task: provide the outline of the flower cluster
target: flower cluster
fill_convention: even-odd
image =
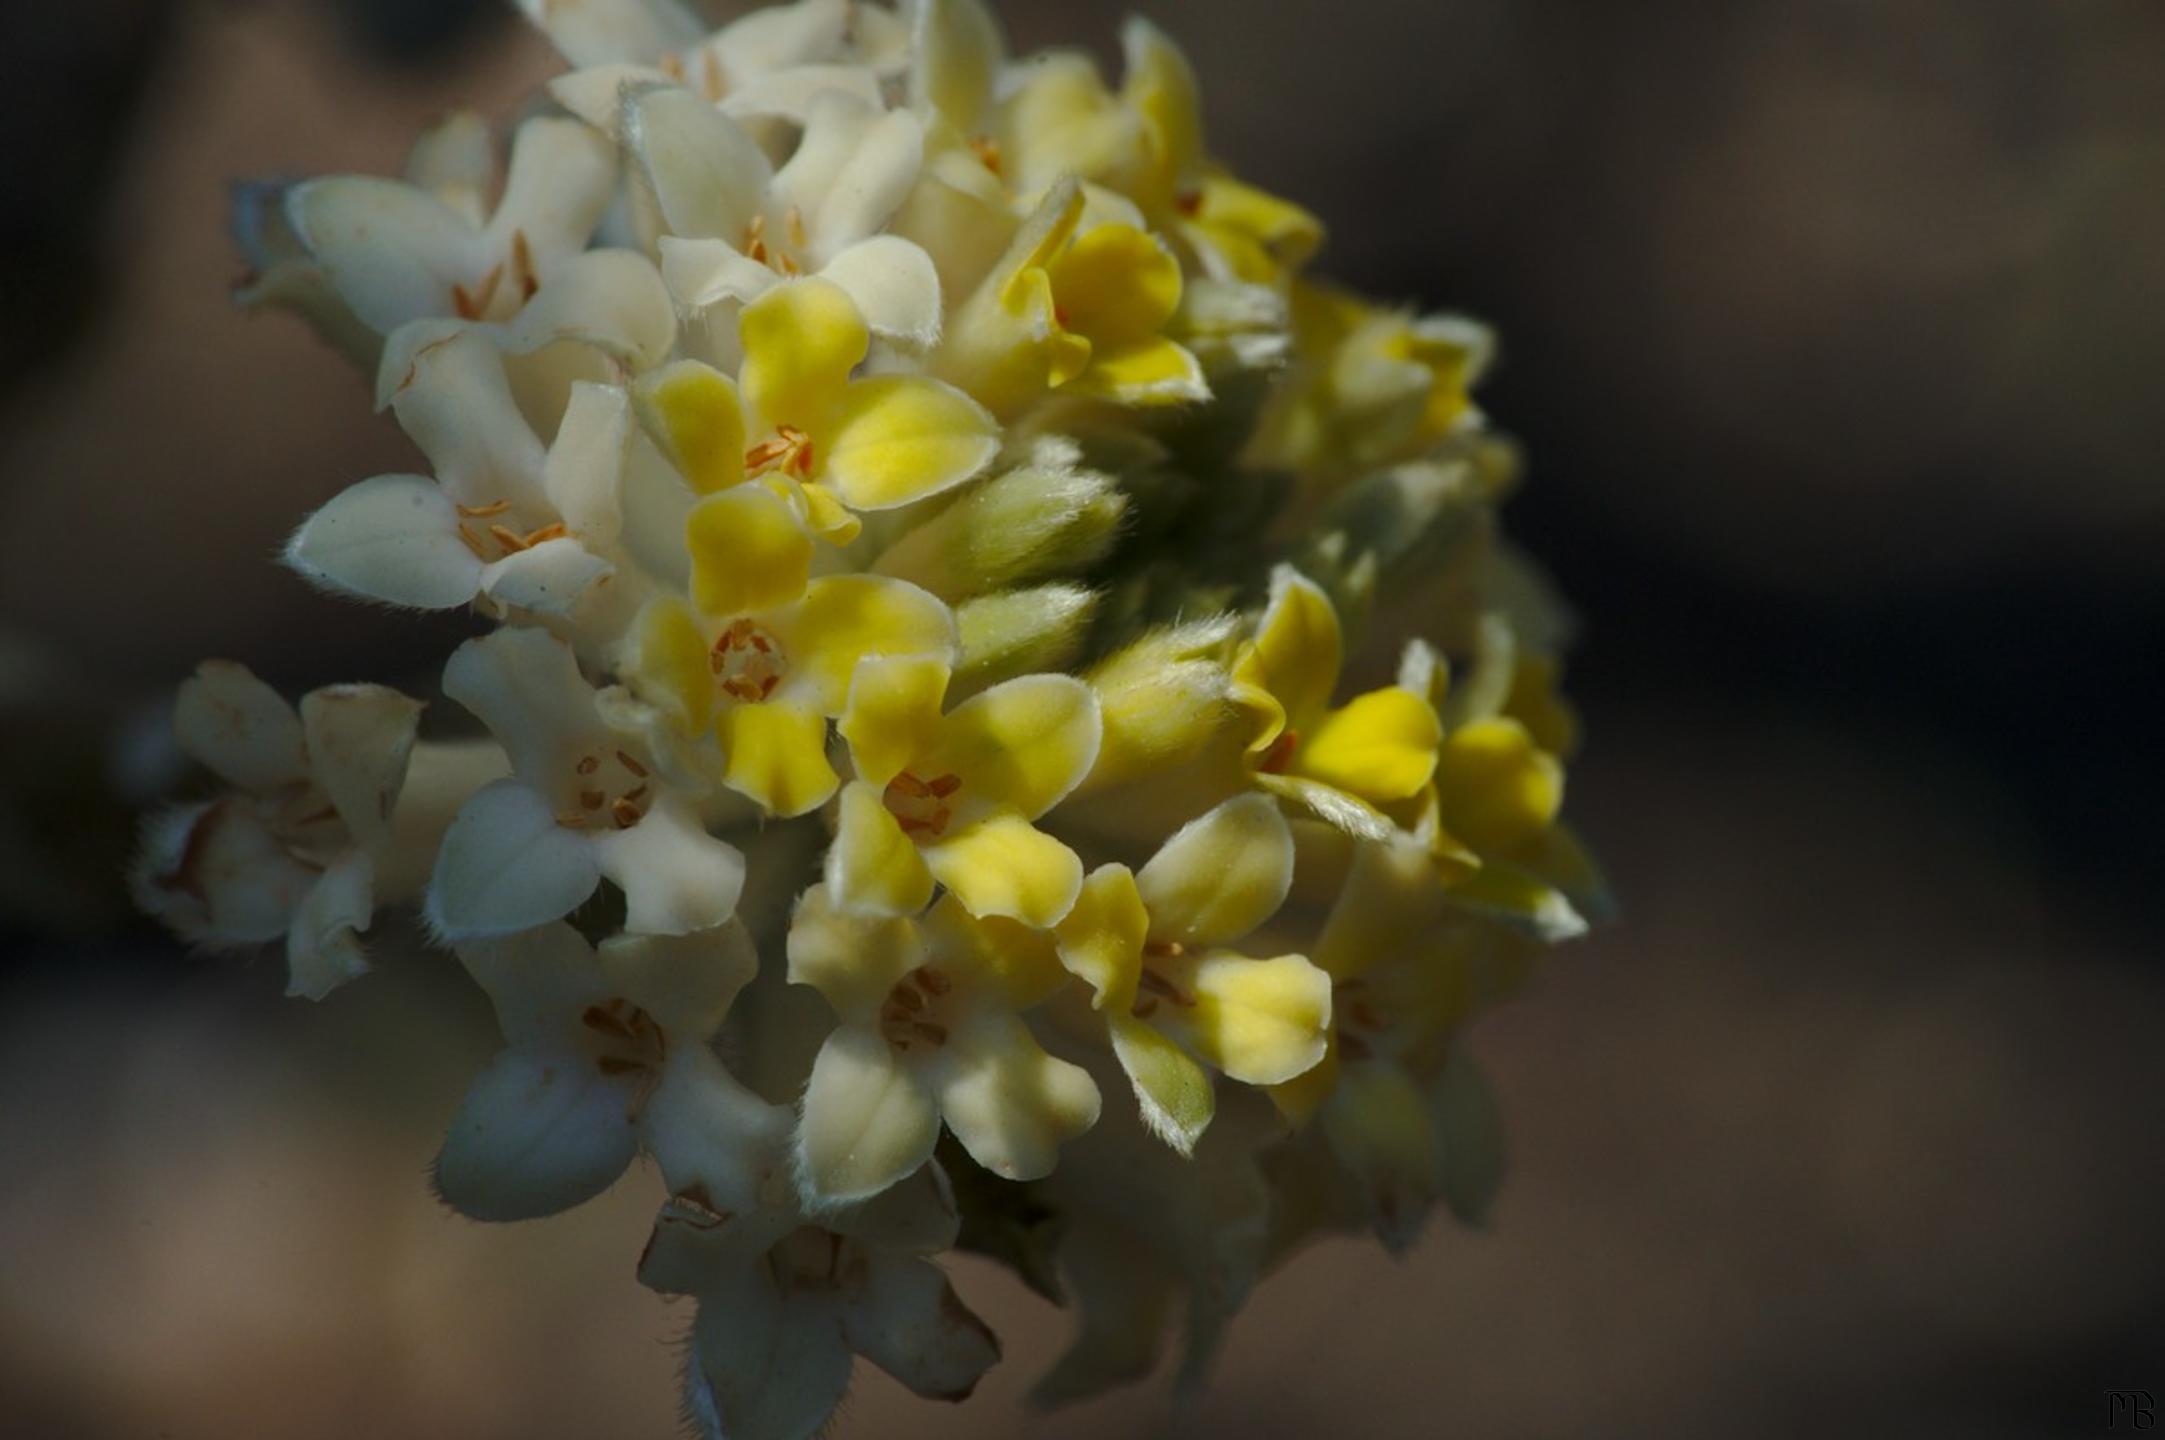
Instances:
[[[181,742],[231,789],[153,821],[135,880],[142,904],[199,943],[287,942],[293,992],[318,997],[366,972],[361,938],[380,909],[410,903],[494,1001],[506,1048],[473,1084],[435,1167],[444,1200],[480,1220],[534,1219],[596,1196],[644,1156],[666,1192],[638,1272],[658,1292],[693,1297],[686,1406],[708,1435],[797,1438],[821,1429],[861,1355],[925,1396],[965,1396],[999,1349],[929,1257],[957,1246],[996,1257],[1079,1313],[1077,1341],[1036,1393],[1071,1400],[1148,1371],[1177,1306],[1191,1379],[1258,1277],[1311,1236],[1362,1229],[1403,1248],[1436,1202],[1479,1222],[1502,1164],[1497,1107],[1461,1042],[1468,1021],[1522,984],[1542,947],[1582,932],[1606,904],[1598,872],[1558,816],[1577,725],[1555,688],[1565,624],[1541,579],[1497,534],[1515,459],[1469,398],[1491,350],[1480,326],[1372,303],[1306,276],[1322,226],[1211,158],[1188,61],[1157,28],[1131,21],[1118,86],[1077,53],[1012,57],[982,0],[796,0],[708,32],[668,0],[527,0],[569,67],[511,136],[501,182],[488,127],[462,114],[424,135],[403,178],[335,177],[241,191],[247,303],[290,308],[363,365],[425,464],[349,487],[301,524],[284,557],[310,583],[369,602],[476,617],[440,688],[488,737],[420,740],[421,705],[373,685],[319,689],[293,708],[237,664],[208,663],[180,693]]]

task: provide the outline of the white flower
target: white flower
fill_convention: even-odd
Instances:
[[[304,695],[298,711],[241,665],[211,660],[179,690],[174,723],[182,749],[234,788],[216,799],[167,811],[152,821],[130,879],[137,903],[182,935],[201,944],[228,946],[286,940],[291,994],[319,998],[367,970],[359,938],[379,905],[414,898],[421,886],[410,860],[430,852],[452,809],[484,781],[502,773],[502,756],[491,747],[415,748],[420,703],[378,685],[333,685]]]
[[[703,319],[718,360],[732,366],[736,310],[785,278],[814,273],[846,290],[875,335],[921,351],[938,340],[942,304],[938,276],[930,258],[917,244],[881,232],[912,190],[923,156],[923,132],[917,117],[839,89],[822,89],[808,104],[802,140],[778,171],[750,134],[699,97],[678,87],[656,87],[626,95],[621,118],[627,152],[651,191],[664,232],[657,241],[663,276],[679,303]]]
[[[951,1247],[959,1228],[954,1199],[938,1166],[928,1164],[869,1203],[808,1217],[797,1207],[785,1181],[762,1203],[732,1204],[713,1194],[675,1195],[662,1211],[640,1266],[641,1281],[662,1293],[693,1295],[698,1301],[686,1373],[686,1411],[706,1440],[808,1440],[824,1430],[848,1385],[854,1355],[861,1355],[923,1397],[963,1400],[1001,1353],[995,1335],[956,1295],[943,1272],[923,1256]],[[785,1165],[786,1145],[768,1152],[771,1166]]]
[[[500,320],[512,318],[584,251],[616,190],[617,156],[607,139],[573,118],[542,116],[526,121],[515,134],[501,198],[485,219],[476,204],[482,183],[470,144],[417,149],[414,181],[353,174],[303,181],[276,193],[277,215],[252,217],[278,228],[264,240],[282,242],[268,257],[274,265],[301,266],[367,330],[384,337],[411,320],[430,317]],[[266,275],[257,285],[263,299],[283,298],[299,282],[292,276]]]
[[[414,355],[392,403],[404,428],[434,463],[435,478],[398,473],[374,477],[347,489],[304,522],[286,548],[287,562],[312,581],[362,598],[423,609],[463,607],[482,594],[503,606],[566,619],[591,587],[614,572],[613,550],[620,527],[618,499],[631,432],[629,403],[622,389],[577,381],[553,444],[545,449],[515,402],[498,348],[478,329],[463,329]]]
[[[508,628],[462,645],[445,667],[444,692],[480,717],[510,755],[512,775],[481,790],[464,806],[444,837],[427,897],[427,916],[438,934],[453,941],[512,934],[560,919],[586,901],[605,876],[624,893],[628,933],[673,936],[717,926],[731,917],[745,877],[741,853],[709,835],[689,799],[672,791],[632,737],[609,730],[568,646],[544,631]]]
[[[766,1106],[733,1080],[709,1044],[758,962],[742,925],[730,924],[673,937],[618,935],[594,948],[565,923],[457,947],[461,959],[493,1003],[507,1045],[470,1087],[436,1163],[436,1186],[446,1201],[471,1218],[504,1222],[550,1215],[590,1198],[613,1183],[642,1148],[652,1154],[672,1187],[697,1185],[701,1173],[738,1167],[778,1130]]]
[[[1032,1180],[1052,1171],[1061,1145],[1095,1124],[1100,1104],[1097,1088],[1081,1068],[1047,1054],[1019,1015],[1057,992],[1066,980],[1047,937],[1012,921],[976,919],[949,894],[922,920],[864,918],[837,911],[824,885],[805,895],[792,921],[788,943],[789,979],[816,987],[834,1009],[839,1023],[818,1053],[805,1089],[798,1140],[799,1181],[807,1201],[826,1207],[873,1196],[929,1160],[944,1122],[978,1164],[1007,1179]]]

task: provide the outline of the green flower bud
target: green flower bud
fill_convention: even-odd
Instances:
[[[1063,670],[1080,656],[1095,616],[1098,596],[1086,588],[1069,584],[1052,585],[982,596],[956,606],[956,619],[962,642],[962,657],[949,691],[953,695],[968,694],[1025,673]]]
[[[1107,476],[1091,471],[1035,462],[998,476],[973,490],[890,546],[874,564],[875,572],[910,581],[950,602],[1082,572],[1107,555],[1119,533],[1128,501]]]

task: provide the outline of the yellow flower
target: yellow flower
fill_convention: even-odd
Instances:
[[[1470,394],[1487,370],[1494,346],[1489,332],[1477,323],[1449,316],[1421,316],[1372,304],[1354,294],[1320,282],[1298,280],[1291,291],[1296,365],[1251,449],[1255,462],[1340,477],[1421,457],[1450,435],[1479,426],[1483,418]]]
[[[930,1160],[943,1121],[979,1165],[1009,1180],[1035,1180],[1052,1171],[1060,1145],[1094,1125],[1101,1105],[1096,1087],[1082,1068],[1046,1054],[1019,1016],[1068,983],[1044,936],[1010,921],[973,918],[950,894],[924,917],[876,918],[846,913],[824,886],[814,886],[799,903],[788,938],[789,979],[819,989],[840,1021],[818,1054],[805,1089],[798,1138],[799,1183],[808,1204],[826,1208],[876,1195]]]
[[[758,486],[741,486],[709,497],[693,510],[686,530],[691,557],[691,604],[671,595],[648,603],[635,627],[628,669],[636,689],[669,712],[683,735],[717,734],[723,783],[783,818],[804,814],[829,800],[841,781],[827,758],[827,721],[841,714],[857,662],[874,655],[917,655],[952,664],[958,651],[954,617],[943,602],[907,582],[852,573],[806,580],[810,541],[782,500]]]
[[[1255,785],[1300,802],[1338,827],[1376,839],[1391,834],[1392,826],[1380,809],[1420,794],[1435,772],[1442,727],[1428,698],[1396,685],[1358,695],[1342,706],[1332,706],[1342,662],[1343,641],[1336,612],[1319,586],[1283,565],[1273,577],[1272,595],[1253,639],[1241,649],[1233,665],[1231,698],[1256,719],[1245,763]]]
[[[1584,847],[1560,820],[1565,784],[1564,756],[1536,739],[1537,732],[1564,750],[1576,742],[1576,720],[1554,689],[1556,665],[1545,657],[1520,655],[1510,627],[1499,617],[1489,617],[1479,628],[1479,653],[1465,685],[1451,693],[1447,667],[1423,641],[1410,644],[1399,674],[1401,687],[1425,695],[1448,721],[1432,781],[1398,813],[1424,842],[1460,904],[1489,913],[1551,941],[1574,938],[1611,908],[1605,882]]]
[[[1174,834],[1138,874],[1114,863],[1091,873],[1074,908],[1055,930],[1061,961],[1093,987],[1117,1057],[1133,1083],[1146,1125],[1183,1155],[1191,1152],[1216,1110],[1212,1084],[1198,1060],[1242,1083],[1273,1086],[1290,1080],[1323,1061],[1331,1013],[1331,978],[1299,954],[1256,960],[1226,948],[1271,917],[1283,903],[1293,875],[1293,838],[1273,799],[1251,792],[1227,801]]]
[[[1140,407],[1207,400],[1210,393],[1195,355],[1162,333],[1179,308],[1183,284],[1180,263],[1157,236],[1135,225],[1111,221],[1084,228],[1085,198],[1081,187],[1070,177],[1048,191],[1001,260],[952,317],[945,337],[933,358],[934,369],[1002,416],[1011,417],[1050,392]]]
[[[1087,56],[1060,53],[1036,59],[999,114],[994,151],[1017,192],[1031,195],[1067,173],[1124,195],[1140,207],[1150,228],[1176,238],[1209,277],[1279,287],[1321,247],[1324,227],[1301,207],[1237,180],[1208,158],[1196,78],[1185,56],[1168,36],[1146,21],[1135,19],[1122,32],[1127,71],[1121,91],[1111,92]],[[951,114],[958,127],[972,122]]]
[[[920,375],[850,376],[870,350],[870,331],[848,294],[832,282],[813,277],[779,283],[745,306],[739,325],[744,354],[739,387],[719,372],[697,361],[680,361],[642,378],[634,396],[641,415],[657,444],[696,492],[709,495],[758,479],[799,505],[814,530],[839,543],[854,537],[859,523],[849,512],[899,507],[962,484],[983,469],[1000,449],[1000,426],[981,406],[951,386]]]
[[[828,854],[825,877],[839,907],[867,914],[908,915],[925,907],[936,879],[974,915],[1009,917],[1043,929],[1065,917],[1082,887],[1082,864],[1071,849],[1031,824],[1073,790],[1095,760],[1102,733],[1098,703],[1088,686],[1070,676],[1038,673],[996,685],[942,715],[951,667],[933,658],[880,658],[858,665],[839,729],[849,746],[857,778],[842,789],[837,834]]]
[[[1299,1124],[1314,1120],[1323,1142],[1354,1182],[1364,1219],[1393,1250],[1409,1245],[1436,1199],[1445,1198],[1464,1218],[1477,1219],[1493,1192],[1501,1167],[1492,1100],[1454,1040],[1467,1019],[1518,988],[1534,949],[1526,938],[1463,912],[1421,845],[1401,840],[1357,843],[1341,893],[1314,948],[1314,962],[1333,982],[1326,1061],[1269,1093],[1283,1113]]]

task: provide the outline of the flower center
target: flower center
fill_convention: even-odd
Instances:
[[[507,275],[507,263],[499,263],[491,268],[471,290],[465,284],[453,284],[452,301],[457,318],[468,321],[479,321],[489,312]],[[523,306],[538,291],[539,281],[534,265],[530,245],[522,229],[514,229],[511,241],[508,262],[508,276],[519,295],[519,305]]]
[[[777,426],[774,436],[747,450],[745,457],[747,478],[755,478],[777,470],[801,480],[809,479],[814,469],[814,447],[809,435],[793,425],[782,424]]]
[[[588,1006],[581,1014],[581,1023],[597,1040],[595,1063],[602,1074],[613,1078],[627,1076],[657,1077],[668,1055],[667,1034],[647,1011],[618,996],[602,1004]]]
[[[967,143],[969,147],[988,171],[997,176],[1002,174],[1003,157],[1001,147],[993,137],[981,134],[970,137]]]
[[[1282,731],[1258,759],[1256,768],[1263,774],[1283,774],[1289,768],[1298,746],[1300,737],[1297,732],[1290,728]]]
[[[770,239],[767,233],[767,218],[764,213],[754,216],[748,226],[743,251],[747,257],[785,276],[796,276],[804,273],[804,267],[795,254],[807,248],[808,238],[799,208],[792,206],[786,212],[784,223],[786,244]]]
[[[961,788],[961,779],[950,772],[926,781],[905,770],[890,782],[883,793],[883,805],[894,815],[904,832],[914,838],[942,835],[953,816],[953,808],[948,802]]]
[[[568,532],[564,522],[553,522],[523,533],[496,520],[481,528],[465,522],[477,522],[504,515],[511,509],[511,500],[503,499],[484,506],[456,506],[462,518],[458,528],[460,539],[474,555],[485,563],[491,563],[531,548],[546,541],[564,537]],[[489,548],[492,543],[495,549],[493,554]]]
[[[1365,979],[1357,977],[1339,983],[1334,989],[1333,1016],[1340,1052],[1350,1059],[1363,1059],[1374,1053],[1373,1041],[1380,1037],[1389,1024],[1370,996]]]
[[[1186,946],[1178,942],[1153,942],[1144,946],[1144,962],[1138,976],[1138,993],[1131,1012],[1138,1018],[1147,1018],[1156,1012],[1162,1002],[1168,1002],[1180,1008],[1192,1008],[1198,1004],[1197,998],[1149,966],[1151,958],[1176,958],[1186,953]]]
[[[573,830],[611,822],[619,829],[629,829],[642,819],[652,802],[647,767],[621,748],[604,753],[586,752],[573,766],[576,806],[559,811],[557,823]]]
[[[881,1035],[893,1049],[906,1052],[916,1044],[938,1049],[949,1039],[949,1028],[933,1017],[942,1009],[939,1002],[953,991],[953,982],[931,966],[920,966],[907,974],[891,989],[880,1010],[879,1029]]]
[[[786,657],[772,633],[749,619],[738,619],[721,635],[712,648],[710,662],[721,691],[742,703],[767,701],[787,671]]]

